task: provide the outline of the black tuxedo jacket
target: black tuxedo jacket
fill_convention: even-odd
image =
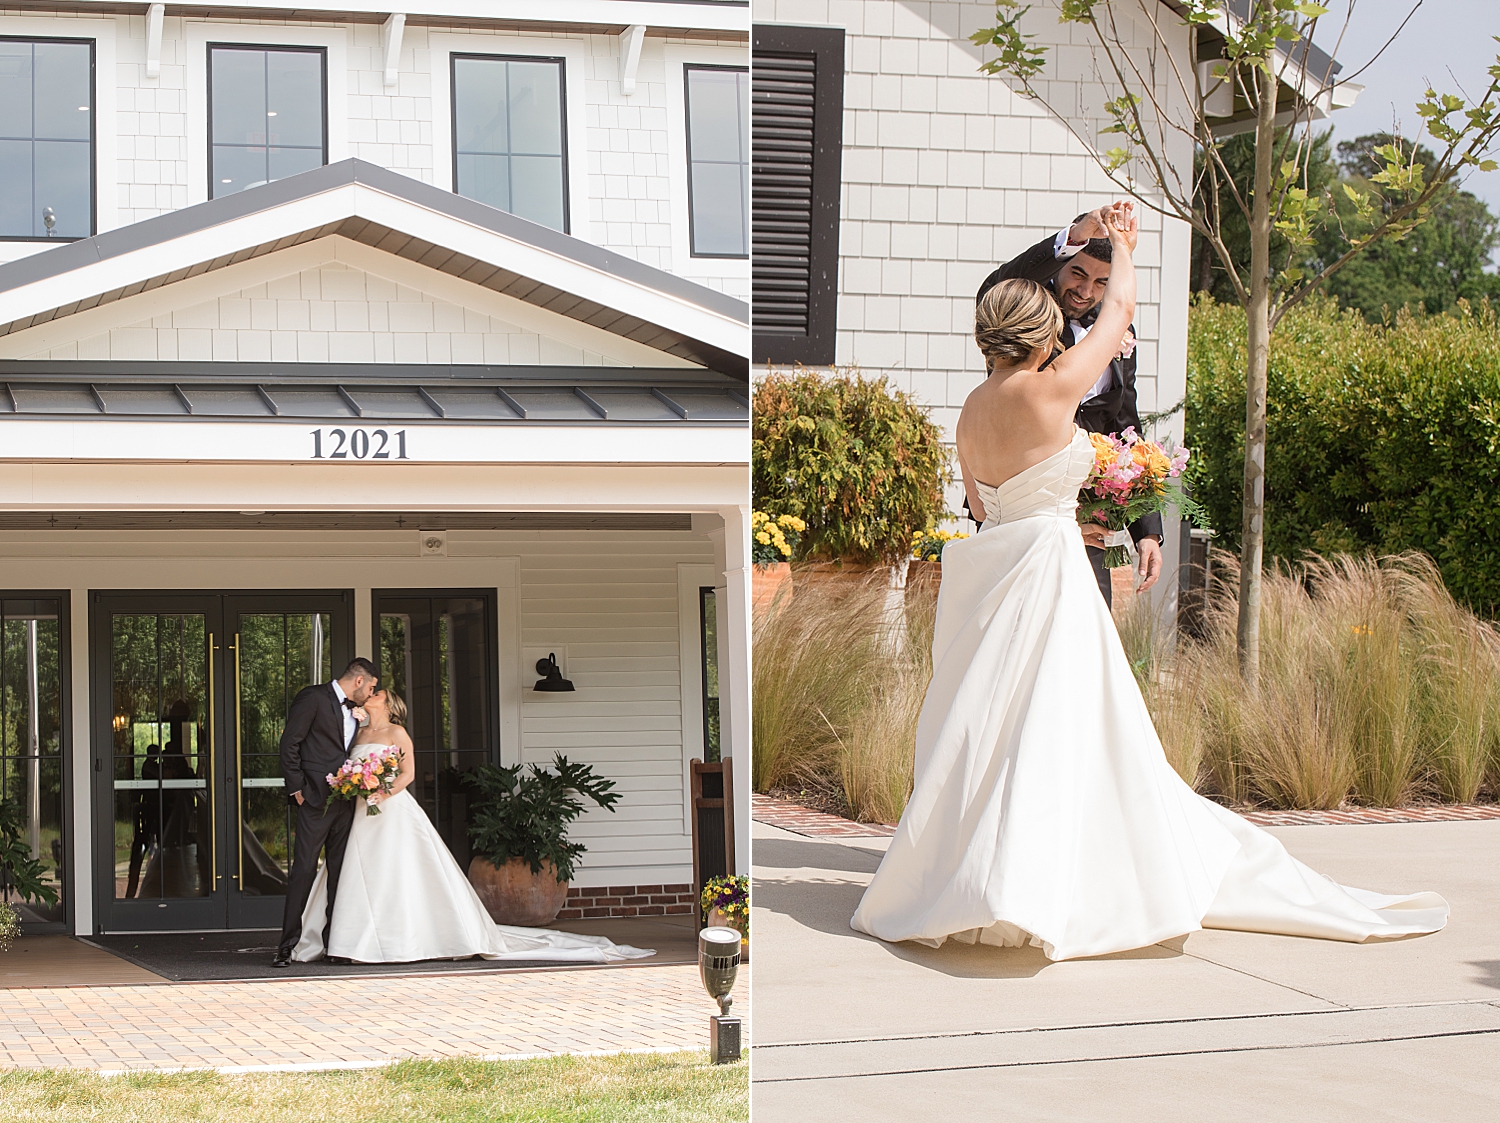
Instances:
[[[1116,358],[1110,363],[1111,382],[1108,391],[1079,405],[1075,418],[1076,424],[1087,431],[1117,434],[1130,427],[1141,430],[1135,387],[1137,362],[1134,352],[1127,359]],[[1019,278],[1032,280],[1054,291],[1054,280],[1067,260],[1055,257],[1054,238],[1049,236],[992,272],[982,284],[976,296],[976,301],[999,281]],[[1153,513],[1133,523],[1128,528],[1136,543],[1147,536],[1163,537],[1162,516]],[[1071,325],[1065,324],[1061,342],[1065,349],[1073,345]],[[1099,311],[1097,305],[1079,321],[1086,326],[1092,325]]]
[[[341,767],[348,755],[343,710],[332,683],[309,685],[300,691],[291,704],[279,748],[281,766],[288,798],[300,790],[307,803],[316,808],[324,807],[329,794],[326,776]]]

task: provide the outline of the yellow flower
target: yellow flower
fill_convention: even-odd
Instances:
[[[1163,479],[1170,473],[1171,461],[1158,446],[1150,442],[1142,441],[1133,447],[1132,456],[1135,463],[1145,468],[1147,474],[1154,479]]]
[[[763,529],[755,534],[755,540],[763,545],[769,545],[771,541],[770,536]]]

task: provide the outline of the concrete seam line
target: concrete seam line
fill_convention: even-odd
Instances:
[[[1316,1016],[1331,1016],[1388,1011],[1435,1009],[1476,1005],[1492,1005],[1500,1007],[1500,999],[1469,999],[1450,1001],[1382,1004],[1370,1006],[1340,1006],[1334,1009],[1271,1012],[1101,1023],[1086,1023],[1052,1026],[1035,1026],[988,1030],[978,1030],[866,1037],[862,1038],[759,1043],[756,1047],[758,1051],[773,1049],[818,1047],[910,1041],[939,1040],[1054,1032],[1165,1026]]]
[[[804,1082],[1003,1069],[1097,1063],[1115,1061],[1305,1049],[1323,1048],[1500,1034],[1500,1028],[1357,1039],[1344,1041],[1232,1047],[1211,1049],[1171,1051],[1032,1061],[1022,1061],[878,1071],[865,1073],[850,1073],[809,1076],[760,1078],[752,1081],[759,1084]]]

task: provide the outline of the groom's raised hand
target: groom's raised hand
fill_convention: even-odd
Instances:
[[[1092,239],[1108,238],[1108,231],[1104,221],[1104,212],[1106,208],[1101,207],[1089,212],[1078,219],[1070,228],[1068,234],[1068,243],[1075,246],[1083,244]]]

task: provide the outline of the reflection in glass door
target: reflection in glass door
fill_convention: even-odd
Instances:
[[[349,593],[311,594],[179,595],[97,594],[94,621],[95,744],[109,746],[98,758],[100,793],[108,807],[107,873],[98,888],[102,931],[134,931],[280,927],[294,827],[280,774],[279,745],[287,708],[298,691],[313,682],[327,682],[350,656]]]
[[[234,679],[235,780],[239,795],[236,829],[239,839],[234,878],[240,894],[231,904],[230,927],[279,925],[291,859],[295,817],[286,795],[279,762],[279,745],[288,708],[298,692],[310,684],[331,681],[334,675],[333,616],[330,612],[266,612],[249,607],[235,613],[237,621],[231,643]]]

